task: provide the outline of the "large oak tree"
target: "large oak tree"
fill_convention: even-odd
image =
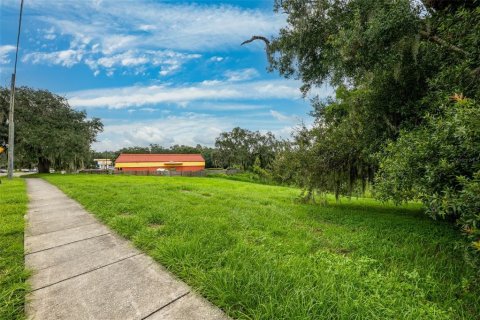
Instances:
[[[85,162],[89,160],[91,143],[95,141],[96,134],[103,130],[103,125],[98,118],[87,119],[86,112],[72,109],[65,98],[45,90],[37,90],[26,87],[16,89],[15,110],[15,157],[17,167],[38,167],[39,172],[48,172],[52,165],[57,169],[72,170],[83,167]],[[0,88],[0,141],[8,141],[8,116],[10,91],[5,88]]]
[[[328,83],[337,89],[335,98],[313,101],[315,125],[299,131],[293,144],[278,156],[274,168],[285,164],[285,155],[300,159],[304,166],[292,166],[299,174],[276,174],[281,179],[290,178],[304,186],[310,195],[314,191],[333,191],[336,195],[349,194],[365,185],[366,180],[376,184],[375,190],[380,197],[397,201],[421,200],[431,216],[456,219],[471,236],[475,247],[480,251],[480,220],[478,216],[479,198],[475,193],[480,183],[480,128],[477,120],[480,108],[480,0],[277,0],[275,9],[287,15],[287,26],[281,29],[277,37],[255,36],[243,43],[264,40],[271,69],[286,77],[299,78],[303,83],[302,89],[305,94],[313,87]]]

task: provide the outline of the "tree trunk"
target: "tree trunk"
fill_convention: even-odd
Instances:
[[[43,157],[39,157],[38,162],[38,173],[50,173],[50,161],[47,159]]]

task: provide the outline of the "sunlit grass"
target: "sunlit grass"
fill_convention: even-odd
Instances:
[[[24,181],[20,179],[8,180],[3,177],[0,186],[0,319],[20,319],[24,318],[24,305],[25,293],[27,288],[25,281],[28,275],[24,266],[24,215],[26,212],[28,202]]]
[[[463,240],[452,225],[427,219],[416,205],[401,208],[383,204],[371,199],[342,200],[339,204],[333,202],[328,206],[296,203],[299,189],[263,185],[212,178],[205,178],[67,175],[53,175],[45,178],[55,184],[118,232],[165,266],[234,318],[251,319],[446,319],[474,319],[480,314],[480,293],[469,286],[474,274],[454,246]]]

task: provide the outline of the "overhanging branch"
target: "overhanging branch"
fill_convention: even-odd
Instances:
[[[251,37],[252,38],[241,43],[241,45],[247,44],[252,42],[256,40],[260,40],[264,42],[267,48],[268,49],[270,45],[270,42],[266,37],[262,36],[257,36],[255,35]]]
[[[480,76],[480,67],[475,68],[477,69],[472,70],[471,75],[475,77]]]
[[[469,53],[459,47],[454,45],[435,35],[433,35],[429,32],[422,30],[421,29],[420,34],[421,36],[429,40],[449,49],[452,51],[459,53],[463,55],[468,55]]]

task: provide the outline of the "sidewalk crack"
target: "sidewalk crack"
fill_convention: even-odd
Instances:
[[[160,311],[170,305],[181,299],[190,293],[190,291],[187,291],[187,292],[174,299],[168,303],[157,309],[152,312],[144,317],[139,320],[144,320],[150,317],[156,313]]]

